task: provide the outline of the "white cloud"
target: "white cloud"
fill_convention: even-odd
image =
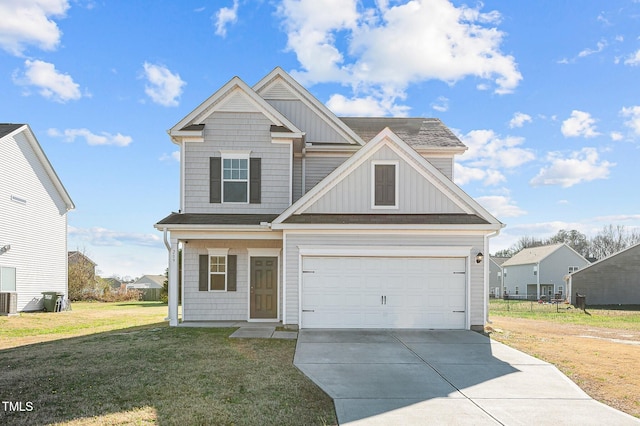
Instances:
[[[613,141],[619,141],[623,139],[624,137],[622,133],[616,131],[612,131],[611,133],[610,131],[610,136]]]
[[[587,48],[578,53],[578,57],[583,57],[590,56],[590,55],[602,52],[607,45],[607,44],[606,40],[600,40],[596,45],[596,49]]]
[[[399,116],[407,116],[410,108],[403,106],[394,104],[382,99],[372,96],[348,98],[340,94],[333,94],[327,102],[327,107],[333,112],[338,115],[349,116],[384,116],[388,115]]]
[[[15,84],[26,86],[34,86],[38,88],[41,95],[46,98],[62,103],[72,100],[80,99],[82,95],[79,84],[75,83],[70,75],[61,73],[57,71],[54,64],[38,60],[25,60],[25,71],[21,75],[17,70],[13,75],[13,80]]]
[[[69,7],[68,0],[2,0],[0,6],[0,48],[14,55],[21,56],[27,45],[33,45],[44,50],[54,50],[60,42],[61,32],[56,23],[51,19],[64,17]]]
[[[454,182],[458,185],[462,186],[472,181],[482,181],[485,186],[497,185],[506,181],[506,177],[499,171],[495,170],[491,170],[481,167],[466,167],[458,163],[454,163]]]
[[[640,136],[640,106],[633,106],[631,107],[623,107],[619,113],[624,117],[630,118],[626,122],[625,120],[625,125],[631,129],[634,133],[636,135]]]
[[[132,143],[132,137],[123,135],[120,132],[114,135],[106,132],[102,132],[99,134],[95,134],[86,128],[74,129],[66,129],[62,132],[55,128],[51,128],[47,132],[49,136],[54,137],[63,138],[67,142],[74,142],[76,138],[84,138],[87,144],[92,146],[101,145],[110,145],[124,147]]]
[[[549,166],[542,168],[538,174],[530,182],[533,186],[548,185],[559,185],[565,188],[581,183],[595,180],[608,178],[610,170],[616,164],[600,159],[596,148],[586,147],[581,150],[573,152],[567,157],[563,157],[560,152],[552,152],[548,154],[547,159]]]
[[[173,151],[173,152],[169,154],[165,153],[158,159],[161,161],[175,161],[179,162],[180,160],[180,151]]]
[[[181,79],[179,75],[173,73],[167,68],[160,65],[156,65],[145,62],[143,66],[144,68],[144,77],[148,80],[144,91],[154,102],[163,106],[178,106],[178,99],[182,95],[183,86],[187,84]]]
[[[216,29],[215,34],[226,38],[227,26],[237,22],[238,0],[234,0],[232,8],[225,7],[221,8],[217,11],[215,16],[216,20]]]
[[[634,66],[639,66],[640,64],[640,49],[635,52],[636,53],[629,55],[626,60],[625,58],[624,64]]]
[[[69,225],[68,235],[75,238],[89,243],[96,246],[114,246],[133,245],[147,247],[158,247],[163,244],[161,238],[157,235],[131,232],[117,231],[100,227],[84,228],[77,228]]]
[[[476,197],[476,200],[493,215],[499,218],[506,217],[516,217],[525,215],[527,212],[517,206],[511,198],[507,196],[494,195],[492,196],[486,196]]]
[[[433,109],[440,112],[444,112],[448,111],[449,107],[449,99],[443,96],[439,96],[441,97],[438,97],[437,102],[432,103],[432,105],[431,105]]]
[[[529,115],[524,113],[518,112],[516,112],[511,120],[510,119],[509,126],[510,128],[523,127],[524,124],[528,122],[529,123],[533,122],[532,121],[532,117]]]
[[[388,1],[378,1],[374,7],[365,10],[357,0],[283,0],[278,11],[283,17],[284,27],[288,37],[288,49],[296,53],[301,69],[292,71],[294,78],[306,85],[322,82],[337,82],[351,86],[356,97],[373,96],[382,103],[393,104],[404,98],[409,85],[432,79],[441,80],[451,84],[470,76],[491,82],[496,93],[510,93],[516,88],[522,78],[514,58],[501,52],[500,48],[504,34],[497,27],[500,17],[498,12],[481,13],[479,8],[456,7],[446,0],[417,0],[391,6]]]
[[[596,121],[589,113],[577,110],[573,110],[570,117],[563,122],[561,128],[562,134],[566,137],[577,137],[582,136],[586,138],[594,137],[600,135],[596,130],[595,122]]]

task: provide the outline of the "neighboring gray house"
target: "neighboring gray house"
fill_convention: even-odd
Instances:
[[[496,298],[502,298],[504,291],[504,282],[502,264],[508,260],[508,257],[500,257],[490,256],[489,261],[489,296]]]
[[[144,275],[136,280],[135,282],[126,284],[126,289],[133,289],[141,291],[142,295],[142,300],[149,301],[155,301],[160,300],[164,282],[167,278],[163,275]]]
[[[565,281],[567,275],[589,265],[589,261],[566,244],[556,244],[524,249],[506,261],[502,265],[504,281],[504,289],[508,298],[517,298],[537,300],[541,298],[550,299],[567,299],[567,291]]]
[[[477,254],[489,252],[488,240],[504,226],[452,181],[454,156],[463,153],[467,147],[438,119],[412,118],[338,118],[279,67],[251,88],[236,76],[168,131],[172,141],[181,148],[180,208],[154,226],[164,232],[169,254],[169,325],[178,325],[178,272],[182,271],[182,321],[240,320],[277,322],[303,328],[406,328],[483,329],[487,312],[487,262],[476,262]],[[182,265],[179,269],[178,249],[182,249]]]
[[[569,276],[568,287],[570,291],[571,303],[575,302],[576,293],[586,296],[586,302],[590,305],[640,305],[640,244],[637,244],[596,262],[583,269],[573,273]]]
[[[51,291],[67,294],[67,212],[75,208],[73,203],[29,126],[25,124],[0,124],[0,292],[16,292],[16,311],[30,311],[43,309],[42,292]]]

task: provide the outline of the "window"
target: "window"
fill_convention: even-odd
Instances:
[[[248,188],[249,179],[248,158],[223,158],[223,202],[233,202],[248,203]]]
[[[261,158],[249,158],[249,152],[223,153],[221,157],[210,157],[210,203],[261,203]]]
[[[568,271],[570,273],[572,273],[580,269],[579,268],[578,266],[569,266]]]
[[[0,267],[0,291],[7,292],[16,292],[16,269],[12,267]]]
[[[518,295],[519,293],[519,288],[517,285],[515,288],[515,294]]]
[[[398,162],[373,162],[372,179],[372,195],[373,201],[372,208],[398,208],[397,192]]]
[[[226,256],[218,256],[210,255],[209,260],[210,258],[209,266],[210,264],[209,273],[210,274],[209,281],[209,291],[226,291]]]
[[[534,276],[537,275],[538,271],[538,267],[539,266],[535,265],[533,267],[533,274]]]

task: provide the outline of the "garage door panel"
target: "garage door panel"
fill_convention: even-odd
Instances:
[[[330,328],[464,328],[466,321],[466,277],[464,273],[466,260],[462,258],[439,258],[303,257],[302,327],[307,328],[325,327]]]

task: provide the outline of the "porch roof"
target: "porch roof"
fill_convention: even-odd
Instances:
[[[206,214],[184,213],[173,213],[168,216],[157,223],[157,225],[253,225],[258,226],[264,222],[270,223],[279,215],[275,214]]]
[[[300,214],[291,216],[282,223],[295,224],[384,224],[425,225],[448,225],[452,224],[469,225],[475,225],[488,224],[489,222],[477,215],[469,214]]]

